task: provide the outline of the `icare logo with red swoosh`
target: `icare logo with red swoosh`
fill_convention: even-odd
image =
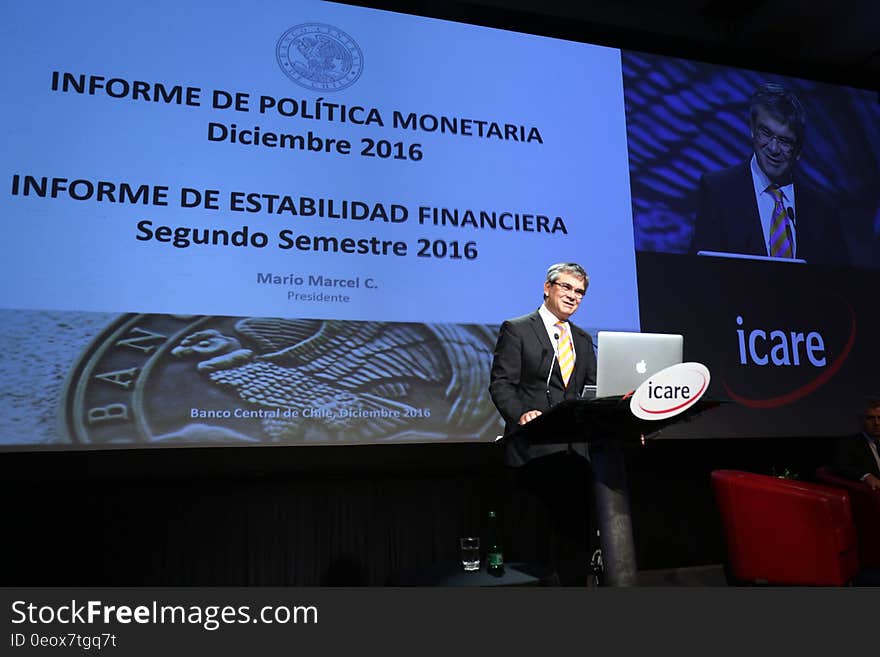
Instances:
[[[776,408],[793,403],[811,394],[824,385],[838,373],[850,354],[855,343],[857,331],[857,323],[855,311],[849,303],[842,301],[848,312],[849,323],[843,345],[833,358],[828,356],[824,337],[818,330],[808,331],[793,331],[737,328],[736,332],[739,351],[739,361],[741,365],[756,365],[760,367],[781,368],[814,375],[791,388],[775,394],[764,396],[750,396],[733,389],[732,384],[726,379],[722,381],[723,387],[732,400],[744,406],[760,409]],[[737,326],[744,326],[743,316],[736,316]]]

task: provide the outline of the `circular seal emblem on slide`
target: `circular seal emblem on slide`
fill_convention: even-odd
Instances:
[[[702,364],[694,362],[688,362],[670,366],[651,376],[636,389],[630,401],[630,409],[635,416],[645,420],[659,420],[669,418],[683,412],[697,402],[707,390],[710,382],[710,374],[708,368]]]
[[[276,59],[282,70],[294,82],[310,90],[321,92],[342,90],[354,84],[362,73],[364,64],[362,51],[356,42],[346,33],[330,25],[313,23],[307,23],[290,28],[279,38],[276,48]]]

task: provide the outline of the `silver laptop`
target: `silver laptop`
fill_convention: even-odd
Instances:
[[[624,395],[636,389],[642,382],[655,373],[669,366],[682,362],[683,348],[683,335],[668,334],[598,331],[597,379],[596,397],[606,397]]]

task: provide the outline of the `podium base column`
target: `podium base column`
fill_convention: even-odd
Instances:
[[[604,566],[604,577],[607,585],[616,587],[637,586],[637,569],[625,469],[623,455],[619,442],[612,440],[604,440],[595,451],[591,450],[591,459],[594,475],[594,488],[597,523],[600,533],[600,541]]]

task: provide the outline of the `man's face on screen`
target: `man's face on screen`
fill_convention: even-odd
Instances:
[[[566,320],[577,310],[585,292],[585,280],[566,273],[561,273],[554,283],[544,283],[545,305],[559,320]]]
[[[764,109],[759,107],[751,127],[751,134],[753,147],[759,166],[771,181],[780,184],[786,184],[790,182],[792,170],[799,156],[800,148],[795,133],[788,124],[776,118]]]

